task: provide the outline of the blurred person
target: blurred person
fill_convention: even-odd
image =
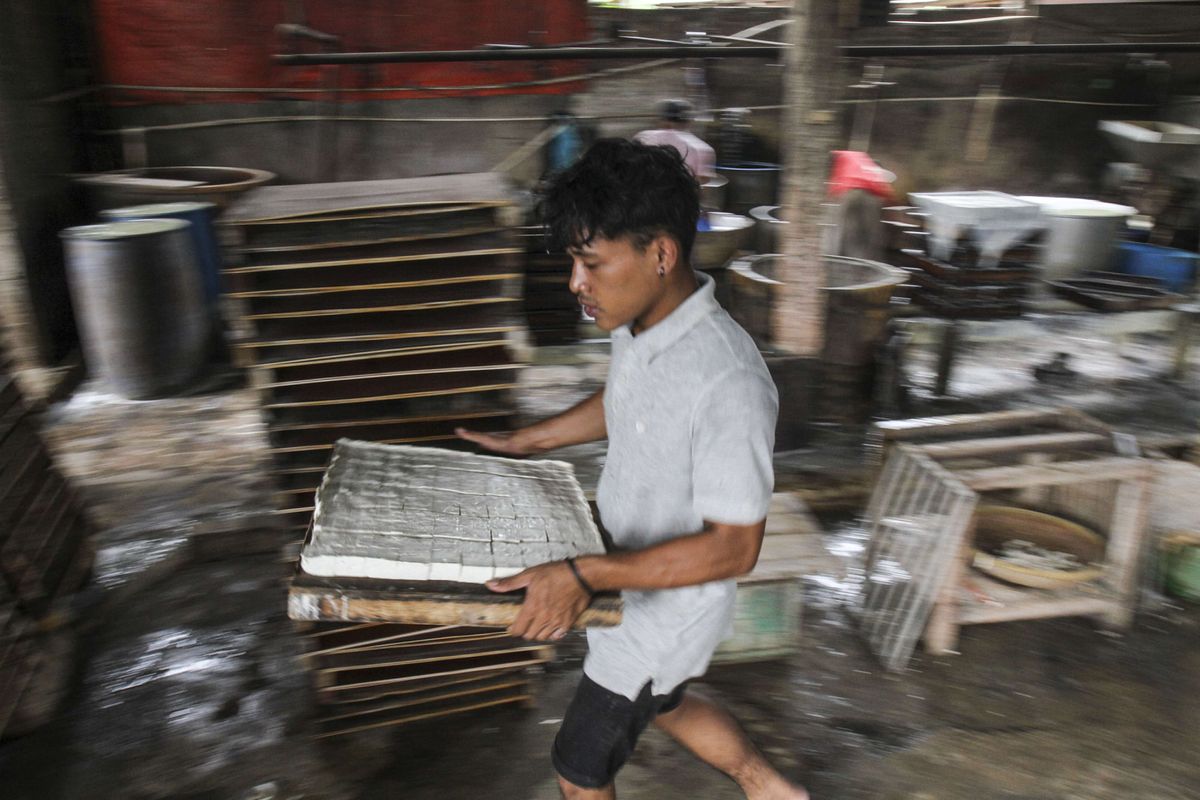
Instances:
[[[589,628],[584,673],[555,740],[551,757],[565,798],[615,798],[614,778],[650,721],[735,781],[752,800],[803,799],[808,795],[772,768],[725,710],[685,688],[688,680],[704,674],[717,643],[730,634],[737,576],[749,572],[757,562],[773,486],[772,453],[778,402],[775,386],[753,341],[716,302],[712,278],[692,270],[689,260],[699,213],[699,188],[681,155],[673,148],[605,138],[549,184],[543,207],[552,247],[563,246],[573,258],[569,285],[588,315],[613,337],[609,377],[604,389],[557,416],[503,435],[458,430],[461,437],[498,453],[521,457],[608,437],[608,451],[597,494],[601,519],[615,546],[613,552],[540,565],[487,585],[497,593],[524,589],[526,598],[509,632],[524,639],[561,639],[598,591],[622,591],[623,621],[614,628]]]
[[[664,101],[660,104],[660,119],[658,128],[640,132],[634,136],[634,140],[640,143],[650,145],[668,145],[679,151],[692,175],[702,183],[715,176],[715,151],[704,141],[687,130],[693,118],[692,104],[684,100],[673,99]]]

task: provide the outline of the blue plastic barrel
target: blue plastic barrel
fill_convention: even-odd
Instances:
[[[189,231],[207,302],[212,309],[216,308],[220,291],[220,257],[213,222],[216,205],[208,202],[189,202],[179,202],[139,205],[103,210],[100,215],[108,221],[127,221],[137,219],[172,218],[185,220],[191,223]]]
[[[1195,284],[1198,263],[1200,257],[1197,253],[1145,243],[1133,242],[1121,242],[1118,246],[1117,270],[1122,273],[1156,278],[1162,280],[1170,290],[1182,293],[1189,293]]]

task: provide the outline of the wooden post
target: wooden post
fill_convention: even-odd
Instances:
[[[1136,479],[1122,481],[1118,489],[1105,558],[1108,571],[1107,580],[1116,595],[1116,602],[1112,610],[1102,617],[1101,621],[1109,627],[1116,629],[1129,628],[1133,621],[1137,600],[1140,555],[1149,513],[1151,478],[1144,476]]]
[[[782,266],[776,277],[783,283],[774,317],[774,342],[792,355],[816,359],[822,351],[824,327],[824,268],[822,260],[821,226],[830,151],[836,143],[833,81],[838,74],[837,29],[837,0],[794,0],[791,29],[793,47],[788,52],[785,88],[786,108],[783,115],[783,148],[782,215],[790,223],[782,228]]]
[[[946,655],[954,653],[958,643],[960,606],[959,595],[971,561],[974,544],[975,523],[973,517],[971,522],[964,533],[958,552],[943,584],[937,594],[924,635],[925,650],[932,655]]]

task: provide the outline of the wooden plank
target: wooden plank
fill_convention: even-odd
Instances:
[[[526,366],[512,359],[505,344],[492,345],[439,350],[431,352],[368,355],[345,360],[325,359],[318,362],[292,366],[273,365],[270,369],[255,371],[265,373],[259,388],[268,389],[368,378],[400,377],[414,375],[438,374],[453,370],[468,371],[482,371]]]
[[[262,350],[276,350],[284,348],[298,348],[323,344],[336,345],[360,345],[373,342],[391,342],[417,339],[426,340],[445,339],[475,335],[486,336],[503,335],[519,330],[515,325],[492,325],[488,326],[463,326],[452,328],[409,331],[391,331],[375,333],[351,333],[340,335],[327,335],[322,332],[300,338],[280,339],[250,339],[239,342],[238,348],[251,351]],[[288,355],[280,358],[287,361],[312,357],[308,355],[293,356]],[[259,358],[255,362],[269,364],[275,362]],[[339,352],[328,352],[323,355],[337,355]]]
[[[375,623],[364,623],[330,630],[326,627],[306,635],[315,648],[304,654],[301,658],[309,658],[330,653],[371,647],[375,645],[405,641],[449,641],[465,636],[491,635],[500,637],[507,636],[504,632],[486,628],[476,628],[464,626],[433,626]]]
[[[358,703],[325,706],[325,712],[321,717],[321,723],[361,717],[432,702],[515,688],[525,688],[529,681],[520,674],[510,673],[505,675],[476,678],[436,688],[429,688]]]
[[[480,638],[452,643],[442,642],[396,642],[373,647],[340,651],[319,656],[309,660],[309,668],[320,673],[336,673],[410,666],[419,664],[428,667],[430,671],[437,671],[436,665],[453,660],[480,657],[507,655],[535,650],[539,646],[501,636],[490,638]]]
[[[426,312],[459,309],[469,306],[485,306],[497,304],[510,304],[518,301],[514,299],[502,297],[480,297],[462,300],[458,299],[445,299],[426,302],[406,303],[378,306],[364,306],[348,308],[322,308],[292,311],[255,313],[248,314],[243,318],[253,321],[293,319],[315,319],[361,315],[414,312]]]
[[[366,667],[360,669],[320,670],[313,673],[319,691],[357,691],[401,684],[424,685],[426,681],[472,674],[479,674],[543,663],[553,657],[554,647],[543,644],[531,646],[515,648],[502,652],[498,651],[391,665]]]
[[[221,274],[231,276],[258,276],[277,271],[286,272],[345,268],[349,267],[432,262],[447,260],[506,257],[521,254],[520,248],[507,245],[501,228],[490,234],[446,237],[434,240],[409,243],[389,243],[381,245],[359,245],[343,248],[314,248],[312,252],[273,257],[251,253],[245,253],[246,265],[225,267]]]
[[[438,376],[445,379],[446,385],[430,389],[391,392],[380,394],[366,394],[354,397],[297,399],[280,402],[273,401],[264,403],[264,407],[270,409],[286,409],[319,406],[337,406],[381,403],[385,402],[483,392],[491,392],[515,389],[520,385],[514,381],[491,383],[477,383],[468,386],[454,385],[455,376]]]
[[[522,660],[496,665],[485,665],[427,676],[378,682],[365,686],[317,687],[318,702],[323,705],[346,705],[378,701],[388,697],[417,693],[433,689],[491,679],[502,676],[513,676],[527,671],[531,668],[549,661],[552,657],[553,648],[548,648],[544,651],[521,654]]]
[[[241,318],[253,329],[252,340],[260,342],[293,343],[310,347],[332,341],[355,341],[367,337],[405,331],[413,338],[429,337],[440,331],[456,336],[474,330],[511,326],[511,317],[518,309],[519,299],[508,297],[485,297],[469,300],[451,300],[435,303],[331,310]]]
[[[400,205],[384,205],[335,211],[327,211],[299,214],[272,219],[248,220],[238,223],[239,227],[248,230],[292,226],[304,226],[319,222],[342,222],[378,219],[407,218],[453,215],[459,212],[493,208],[505,204],[497,202],[483,202],[481,203],[443,203]]]
[[[523,592],[499,594],[490,592],[482,585],[435,582],[409,582],[333,579],[320,579],[297,572],[289,588],[288,612],[290,619],[304,621],[374,622],[394,622],[436,625],[462,625],[507,628],[516,618],[524,598]],[[598,594],[576,622],[576,628],[613,626],[620,623],[622,604],[619,595]]]
[[[889,421],[876,423],[872,429],[888,442],[905,441],[933,435],[942,436],[946,435],[986,433],[1032,425],[1037,425],[1056,422],[1062,418],[1062,412],[1056,409],[1031,409],[973,414],[963,414]]]
[[[299,426],[278,426],[268,425],[268,436],[273,449],[306,448],[327,449],[340,437],[374,441],[383,441],[400,436],[412,434],[414,425],[436,423],[452,423],[472,428],[490,424],[501,427],[508,427],[516,412],[508,408],[471,413],[446,415],[441,418],[418,418],[407,420],[348,420]]]
[[[367,240],[346,241],[342,240],[287,244],[240,245],[236,251],[249,258],[273,257],[278,259],[292,261],[303,258],[305,253],[340,252],[352,249],[407,245],[418,247],[424,244],[466,237],[505,233],[508,229],[490,222],[485,224],[480,224],[439,231],[427,231],[404,235],[380,236]]]
[[[1139,557],[1142,552],[1142,543],[1148,523],[1151,498],[1152,477],[1148,475],[1140,479],[1125,481],[1118,487],[1105,556],[1106,580],[1115,592],[1119,601],[1103,618],[1113,628],[1128,628],[1133,622],[1137,598],[1137,581],[1139,573]]]
[[[507,704],[530,701],[532,696],[519,690],[513,690],[513,694],[503,694],[497,699],[491,699],[460,706],[455,704],[437,710],[408,714],[373,723],[322,731],[315,738],[324,738],[372,729],[410,723],[475,711]]]
[[[249,300],[291,298],[315,298],[332,302],[336,296],[357,292],[369,292],[378,297],[386,297],[387,293],[405,291],[409,294],[416,294],[415,290],[444,289],[448,287],[460,287],[465,285],[509,281],[519,277],[519,273],[490,271],[475,274],[455,275],[432,279],[421,279],[402,281],[374,282],[339,282],[326,285],[303,285],[294,287],[262,289],[226,293],[229,297]]]
[[[364,350],[332,354],[325,354],[270,362],[261,366],[272,371],[285,370],[300,367],[306,367],[383,359],[424,356],[438,356],[504,347],[508,345],[507,340],[500,334],[489,339],[460,342],[447,342],[423,343],[411,346]]]
[[[272,186],[260,187],[245,194],[228,209],[221,220],[225,224],[236,224],[314,214],[336,213],[352,209],[416,207],[444,204],[512,202],[513,194],[504,177],[495,173],[466,173],[430,177]]]
[[[1102,583],[1091,583],[1055,590],[1034,589],[1014,586],[978,573],[972,573],[969,579],[975,602],[960,602],[957,619],[960,625],[978,624],[1069,616],[1094,616],[1107,614],[1120,604],[1115,594]]]
[[[1029,452],[1057,452],[1065,450],[1079,450],[1112,449],[1112,436],[1083,432],[1066,432],[1062,433],[1038,434],[1006,437],[984,438],[916,445],[928,456],[940,460],[1006,455],[1016,455]]]
[[[978,492],[1006,489],[1019,489],[1038,486],[1054,486],[1110,480],[1119,480],[1148,478],[1151,473],[1151,463],[1143,459],[1115,457],[1082,461],[1060,462],[1042,465],[1022,465],[955,471],[954,475],[970,488]]]
[[[476,411],[501,410],[513,410],[515,406],[510,397],[512,386],[495,386],[476,389],[448,390],[399,401],[355,404],[350,414],[342,407],[318,405],[280,409],[265,409],[264,416],[269,427],[289,428],[301,425],[313,425],[319,427],[328,423],[395,419],[409,417],[440,416],[452,412],[461,412],[467,416]]]
[[[471,300],[485,301],[510,298],[515,300],[514,275],[510,273],[499,273],[442,281],[424,282],[412,285],[394,285],[390,287],[365,285],[308,288],[300,292],[258,294],[237,300],[248,309],[245,318],[252,320],[338,316],[384,312],[418,311],[450,307]]]

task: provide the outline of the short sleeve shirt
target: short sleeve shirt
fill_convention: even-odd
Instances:
[[[640,132],[633,138],[640,143],[650,145],[665,145],[673,147],[680,153],[689,169],[696,178],[703,181],[716,175],[715,164],[715,151],[704,141],[688,131],[673,129],[654,129]]]
[[[613,331],[612,358],[604,398],[609,450],[596,495],[602,521],[618,549],[639,549],[702,530],[705,522],[752,524],[766,518],[773,486],[772,454],[778,403],[776,389],[754,342],[715,301],[713,279],[698,273],[700,287],[666,318],[635,337],[627,327]],[[727,580],[671,589],[622,592],[626,609],[618,627],[588,629],[589,651],[584,668],[590,679],[633,700],[649,680],[654,694],[666,694],[686,679],[703,674],[717,644],[730,632],[736,582]]]

